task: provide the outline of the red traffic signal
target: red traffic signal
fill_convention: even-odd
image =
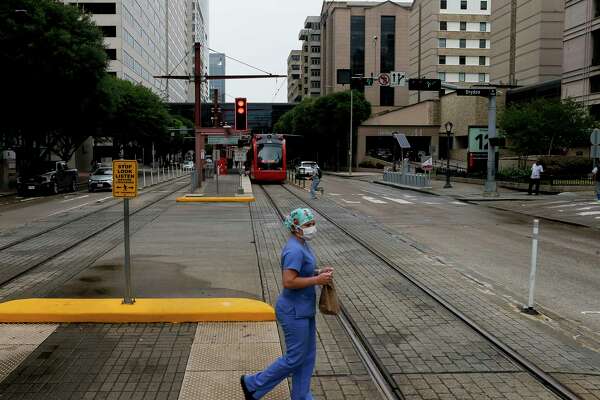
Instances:
[[[237,131],[245,131],[248,129],[247,118],[247,98],[235,98],[235,122],[234,129]]]

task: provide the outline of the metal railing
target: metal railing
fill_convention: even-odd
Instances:
[[[430,176],[426,174],[419,174],[405,173],[386,171],[383,176],[383,181],[403,185],[423,188],[427,187],[431,187],[431,183]]]

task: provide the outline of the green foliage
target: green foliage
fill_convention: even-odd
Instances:
[[[547,175],[555,175],[553,176],[567,175],[584,176],[590,173],[593,167],[591,159],[580,157],[541,157],[541,162]]]
[[[30,160],[43,157],[53,150],[67,159],[87,137],[94,133],[95,113],[99,103],[99,85],[105,74],[106,60],[102,34],[87,15],[83,15],[76,7],[68,6],[53,0],[3,0],[0,5],[0,64],[5,93],[9,94],[10,101],[4,103],[3,117],[3,131],[5,142],[19,142],[21,159]]]
[[[507,168],[497,172],[496,177],[498,180],[507,179],[518,179],[527,178],[530,176],[531,172],[529,169],[517,168]]]
[[[340,92],[314,99],[310,98],[305,99],[299,104],[282,116],[274,127],[277,133],[299,135],[304,137],[306,150],[303,156],[317,161],[329,168],[335,166],[338,170],[341,160],[346,160],[350,126],[350,91]],[[371,105],[365,99],[362,93],[354,90],[353,97],[353,130],[364,121],[370,117],[371,111]]]
[[[499,127],[504,133],[512,150],[521,155],[538,154],[551,154],[558,153],[566,148],[570,148],[586,144],[590,128],[594,127],[594,122],[587,112],[583,105],[570,99],[560,100],[537,99],[529,103],[513,105],[507,108],[498,118]]]

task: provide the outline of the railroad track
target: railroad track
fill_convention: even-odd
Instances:
[[[520,367],[548,390],[560,398],[572,400],[581,399],[576,394],[532,362],[527,359],[464,314],[443,297],[416,279],[378,250],[359,238],[355,233],[343,226],[321,209],[307,204],[304,199],[282,184],[283,189],[317,213],[345,235],[392,270],[400,275],[405,280],[422,292],[451,314],[516,365]],[[369,371],[378,385],[392,396],[386,399],[402,399],[402,393],[387,369],[380,361],[357,325],[344,309],[341,317],[342,323],[350,335],[354,335],[358,340],[357,347],[360,353],[366,352],[367,364]],[[261,187],[267,198],[279,215],[283,215],[270,193],[265,188]]]
[[[6,285],[46,263],[75,248],[84,242],[95,237],[122,222],[124,218],[118,209],[120,201],[71,219],[59,224],[19,239],[0,247],[0,287]],[[129,213],[132,216],[141,212],[187,186],[189,182],[184,178],[180,178],[155,187],[160,188],[175,183],[174,187],[168,190]],[[144,197],[154,192],[145,192],[139,197]],[[51,249],[45,255],[43,249]],[[185,184],[176,184],[183,179]],[[36,247],[40,249],[40,252],[33,251]]]
[[[362,333],[355,322],[347,311],[343,304],[341,304],[341,313],[339,317],[341,324],[352,341],[364,364],[383,397],[387,400],[404,400],[405,398],[396,382],[374,350]],[[277,205],[272,197],[261,184],[260,187],[271,205],[277,213],[282,221],[285,219],[285,215]]]

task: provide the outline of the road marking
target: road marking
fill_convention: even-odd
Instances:
[[[450,203],[453,204],[463,206],[467,206],[467,204],[459,201],[454,201]]]
[[[32,197],[30,198],[26,198],[19,201],[21,202],[27,202],[37,199],[42,198],[40,197]]]
[[[349,201],[344,199],[340,199],[344,202],[348,204],[359,204],[362,202],[358,201]]]
[[[575,203],[571,204],[566,204],[554,206],[548,207],[546,208],[559,208],[572,207],[576,207],[586,205],[586,203]]]
[[[548,202],[543,203],[542,206],[547,206],[552,204],[556,204],[567,203],[570,201],[563,200],[562,201],[558,201]]]
[[[109,196],[107,197],[106,197],[96,200],[96,203],[101,203],[105,200],[113,198],[111,197],[113,196]]]
[[[577,213],[577,215],[582,216],[587,216],[600,215],[600,211],[587,211],[589,212],[585,212]]]
[[[582,311],[581,314],[600,314],[600,311]]]
[[[400,204],[415,204],[411,202],[410,202],[406,200],[400,199],[391,198],[387,197],[383,197],[384,199]]]
[[[61,203],[64,203],[79,199],[83,199],[84,198],[89,197],[89,195],[84,195],[82,196],[71,198],[61,201]]]
[[[387,204],[387,202],[373,198],[373,197],[366,196],[362,196],[363,199],[368,201],[372,203],[379,204]]]
[[[424,204],[431,205],[439,205],[442,203],[430,202],[424,202]]]
[[[579,208],[575,210],[577,211],[582,211],[591,210],[596,208],[598,207],[582,207],[584,208]]]
[[[84,203],[80,205],[63,210],[58,211],[50,214],[46,216],[48,217],[63,213],[77,209],[90,204],[89,201],[88,203]]]
[[[329,193],[329,195],[334,196],[339,196],[342,194],[333,193]]]

